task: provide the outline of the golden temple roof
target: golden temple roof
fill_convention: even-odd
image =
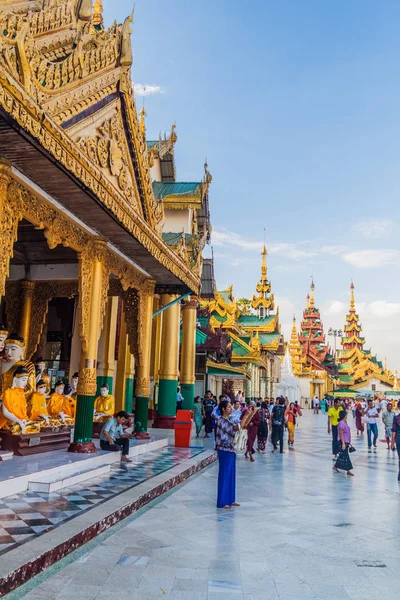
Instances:
[[[257,294],[253,295],[251,303],[251,307],[256,310],[263,306],[267,311],[274,310],[274,295],[270,293],[271,291],[271,284],[267,278],[267,250],[265,244],[261,253],[262,257],[261,276],[259,283],[256,286],[256,290]]]

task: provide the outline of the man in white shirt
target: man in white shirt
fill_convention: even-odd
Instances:
[[[368,403],[368,408],[364,411],[364,415],[368,417],[367,431],[368,441],[368,448],[371,449],[372,445],[372,441],[371,439],[373,434],[373,444],[375,449],[377,446],[376,444],[378,436],[378,427],[377,423],[379,418],[379,412],[377,408],[373,404],[373,400],[369,398]]]
[[[320,404],[318,396],[315,396],[314,400],[313,401],[314,414],[318,414],[319,412],[319,406]]]

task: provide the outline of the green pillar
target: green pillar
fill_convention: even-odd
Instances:
[[[92,442],[94,405],[95,397],[96,396],[78,395],[77,402],[74,436],[74,442],[78,444],[84,444]]]
[[[149,402],[149,398],[144,397],[140,396],[136,396],[135,421],[135,431],[146,432],[148,428],[148,418]]]
[[[176,404],[178,383],[177,379],[175,380],[170,380],[160,379],[159,384],[158,414],[163,416],[170,417],[176,417]]]
[[[125,387],[125,403],[124,410],[129,414],[133,413],[132,412],[133,404],[134,382],[134,378],[126,378]]]
[[[183,409],[188,410],[193,410],[195,391],[195,385],[193,384],[186,384],[182,383],[181,386],[181,393],[184,398],[183,405]]]

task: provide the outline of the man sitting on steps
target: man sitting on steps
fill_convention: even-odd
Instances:
[[[132,439],[132,434],[126,433],[123,432],[123,425],[127,422],[129,415],[124,411],[119,411],[116,416],[108,420],[103,427],[100,436],[100,446],[102,450],[109,451],[120,451],[122,447],[122,453],[121,462],[133,462],[128,458],[129,450],[129,440]]]

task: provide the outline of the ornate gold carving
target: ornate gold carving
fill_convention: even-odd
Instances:
[[[150,378],[148,377],[140,377],[142,378],[137,378],[135,382],[135,392],[136,396],[147,398],[149,398],[150,394]]]
[[[17,238],[18,223],[21,218],[17,206],[16,199],[10,196],[9,192],[11,179],[10,176],[10,166],[3,161],[0,165],[0,246],[0,299],[4,295],[6,279],[9,273],[10,260],[13,255],[14,244]]]
[[[96,368],[82,368],[79,373],[78,389],[77,390],[78,396],[95,396],[96,392],[97,384],[97,377]]]
[[[129,203],[142,215],[142,210],[137,200],[138,192],[129,161],[129,150],[127,144],[120,112],[119,111],[111,118],[103,122],[98,129],[99,136],[95,137],[83,137],[78,142],[78,147],[87,155],[90,160],[103,169],[107,169],[109,173],[115,180],[119,188]]]

